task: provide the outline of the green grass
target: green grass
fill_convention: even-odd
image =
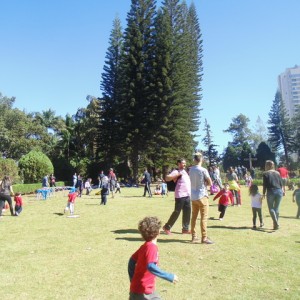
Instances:
[[[99,206],[100,196],[84,196],[76,201],[75,212],[80,218],[68,218],[62,214],[68,196],[62,192],[47,201],[37,200],[32,196],[24,197],[25,203],[24,210],[19,217],[10,217],[7,210],[0,222],[1,248],[0,275],[0,299],[128,299],[129,282],[127,272],[127,263],[130,256],[141,245],[142,240],[137,230],[138,221],[148,215],[156,215],[165,223],[174,208],[173,192],[167,198],[155,197],[151,199],[140,197],[144,190],[135,188],[123,188],[121,195],[116,195],[115,199],[109,198],[107,206]],[[262,205],[265,226],[263,230],[252,230],[252,214],[247,191],[243,187],[242,198],[244,204],[240,207],[229,207],[223,221],[210,219],[208,223],[209,237],[215,241],[215,245],[189,244],[190,236],[181,234],[181,215],[172,229],[173,235],[160,234],[158,241],[161,268],[167,271],[176,273],[180,281],[175,285],[157,278],[157,290],[163,299],[185,300],[196,299],[300,299],[299,261],[300,255],[300,220],[295,219],[297,207],[292,201],[291,191],[284,197],[281,206],[280,231],[272,231],[272,221],[268,214],[266,202]],[[217,205],[211,198],[209,217],[218,218]],[[196,230],[200,230],[199,219]]]

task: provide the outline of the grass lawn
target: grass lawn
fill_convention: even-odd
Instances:
[[[158,196],[144,198],[142,188],[125,188],[113,199],[109,197],[107,206],[100,206],[100,196],[92,195],[78,198],[75,207],[78,218],[69,218],[62,214],[67,200],[67,195],[60,191],[53,197],[47,200],[37,200],[32,196],[24,196],[25,208],[19,217],[11,217],[8,210],[0,221],[1,248],[0,275],[0,299],[91,299],[116,300],[128,299],[129,283],[127,271],[127,263],[130,256],[143,243],[137,228],[138,221],[148,215],[156,215],[165,223],[174,209],[174,196],[172,192],[165,199]],[[172,229],[173,234],[169,236],[162,233],[158,240],[161,268],[178,275],[179,283],[175,285],[157,278],[157,290],[164,300],[216,299],[300,299],[300,220],[295,218],[297,206],[292,200],[292,192],[288,192],[281,203],[280,214],[280,230],[272,231],[272,221],[269,216],[266,203],[263,203],[264,229],[252,230],[252,213],[246,188],[243,188],[242,195],[243,206],[239,207],[229,207],[223,221],[218,220],[217,203],[212,201],[211,195],[208,228],[209,237],[216,243],[212,245],[190,244],[190,235],[181,235],[181,215]],[[196,229],[200,231],[199,219]]]

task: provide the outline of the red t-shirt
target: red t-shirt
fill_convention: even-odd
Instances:
[[[68,196],[68,201],[72,203],[74,203],[77,196],[77,193],[75,192],[73,193],[69,193]]]
[[[16,206],[22,206],[23,205],[23,201],[21,195],[17,196],[15,196],[14,199],[15,203],[16,201]]]
[[[233,202],[233,195],[231,191],[229,190],[222,189],[213,199],[214,200],[220,197],[219,202],[219,204],[221,204],[225,206],[229,205],[230,201],[231,201],[232,204]]]
[[[285,167],[281,167],[276,170],[279,172],[281,178],[288,178],[288,171]]]
[[[150,294],[154,292],[155,288],[155,280],[156,276],[148,271],[147,267],[149,263],[154,263],[158,264],[158,249],[157,245],[151,242],[145,242],[132,256],[132,258],[136,263],[134,274],[130,286],[130,291],[134,293],[143,294]]]

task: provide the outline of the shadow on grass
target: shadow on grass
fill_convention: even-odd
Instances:
[[[252,228],[245,226],[238,227],[232,226],[224,226],[218,225],[214,225],[212,226],[208,226],[208,228],[214,228],[223,229],[238,230],[248,230]]]
[[[139,231],[136,229],[121,229],[119,230],[110,231],[117,234],[123,234],[134,233],[138,233],[139,235]]]
[[[64,214],[62,213],[52,213],[59,216],[64,216]]]

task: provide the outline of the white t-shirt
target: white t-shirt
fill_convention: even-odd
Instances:
[[[203,198],[204,197],[208,197],[208,194],[206,186],[206,182],[208,178],[210,178],[208,171],[204,167],[196,165],[190,168],[189,173],[190,178],[191,182],[191,200],[198,200]]]
[[[252,194],[251,197],[251,206],[254,208],[261,208],[262,206],[261,197],[262,197],[260,193],[257,193],[257,194],[253,196]]]

